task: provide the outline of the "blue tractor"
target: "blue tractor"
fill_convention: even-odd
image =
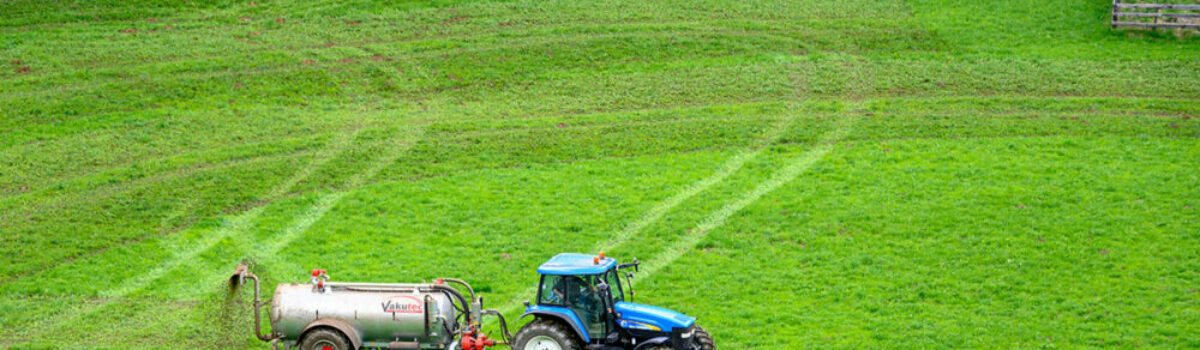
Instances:
[[[686,349],[691,350],[713,350],[715,346],[712,336],[695,323],[695,318],[664,308],[627,301],[624,291],[628,287],[630,299],[634,295],[629,281],[633,275],[628,269],[638,270],[636,258],[633,263],[618,265],[616,259],[584,254],[564,253],[553,257],[537,269],[541,276],[536,305],[526,301],[526,313],[521,317],[534,316],[534,320],[522,327],[512,340],[511,345],[514,350],[644,350]],[[621,276],[627,277],[623,285]]]

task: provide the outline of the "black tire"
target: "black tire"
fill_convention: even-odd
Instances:
[[[514,350],[524,350],[531,340],[538,339],[538,341],[555,341],[561,350],[582,350],[581,342],[576,336],[570,327],[558,321],[542,319],[538,319],[522,327],[514,337],[513,343],[511,348]]]
[[[307,332],[303,337],[300,343],[300,350],[353,350],[350,343],[341,332],[328,328],[320,328]]]
[[[711,334],[701,327],[697,326],[693,326],[695,330],[693,337],[693,342],[698,345],[701,350],[715,350],[715,342]]]

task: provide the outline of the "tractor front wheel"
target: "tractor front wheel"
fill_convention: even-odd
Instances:
[[[693,335],[693,342],[698,345],[700,350],[715,350],[715,342],[711,334],[707,332],[704,328],[695,325],[695,332]]]
[[[538,319],[526,325],[514,336],[514,340],[512,346],[512,350],[581,350],[579,343],[568,327],[560,322],[550,320]]]
[[[693,326],[694,332],[692,336],[692,346],[687,349],[711,350],[715,350],[715,343],[711,335],[707,331],[702,328],[697,326]],[[673,350],[669,342],[661,345],[657,345],[646,348],[646,350]]]

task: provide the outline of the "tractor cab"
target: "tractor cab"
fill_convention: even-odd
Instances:
[[[633,274],[626,269],[638,269],[638,263],[618,265],[616,260],[602,255],[564,253],[553,257],[538,268],[540,279],[535,305],[527,302],[524,316],[535,316],[534,320],[520,330],[512,343],[515,350],[615,349],[713,349],[711,337],[701,328],[694,326],[695,318],[663,308],[626,301],[626,288],[632,298],[632,287],[628,284]],[[622,275],[626,278],[623,284]]]

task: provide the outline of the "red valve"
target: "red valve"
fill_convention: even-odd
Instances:
[[[462,350],[483,350],[487,347],[493,346],[496,344],[494,339],[489,339],[486,334],[481,334],[476,338],[474,335],[478,332],[474,331],[464,333],[461,340]]]
[[[326,278],[326,270],[322,269],[312,269],[312,280],[316,285],[318,289],[322,289],[324,287],[323,283],[324,281],[323,277]]]

